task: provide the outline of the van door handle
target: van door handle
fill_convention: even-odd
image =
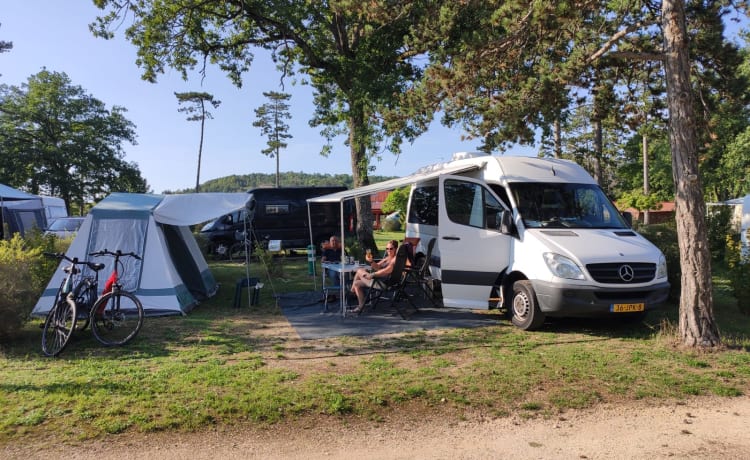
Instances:
[[[460,237],[452,236],[445,236],[441,238],[445,240],[453,240],[457,241],[460,240]]]

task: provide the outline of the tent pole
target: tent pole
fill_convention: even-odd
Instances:
[[[341,247],[340,262],[342,266],[346,263],[345,254],[345,227],[346,223],[344,219],[344,199],[340,199],[340,209],[341,231]],[[345,316],[346,296],[347,296],[345,283],[346,275],[342,269],[339,273],[340,278],[339,282],[342,289],[342,294],[340,300],[340,304],[341,308],[342,316]]]
[[[317,276],[316,269],[315,256],[314,252],[316,249],[315,243],[313,240],[312,222],[311,215],[311,205],[309,201],[306,201],[308,213],[308,225],[310,240],[310,244],[308,248],[308,252],[307,256],[309,261],[310,256],[309,251],[312,249],[313,253],[312,274],[314,286],[314,291],[317,291]]]
[[[249,243],[250,237],[248,230],[247,224],[248,216],[246,212],[243,221],[244,241],[243,243],[245,251],[246,283],[247,287],[248,309],[251,308],[252,302],[251,303],[252,296],[251,289],[249,281],[250,277],[250,252],[251,248]],[[257,288],[257,286],[253,286],[253,290]]]

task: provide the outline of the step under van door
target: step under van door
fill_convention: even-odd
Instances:
[[[498,277],[509,265],[511,249],[511,236],[502,234],[498,228],[499,212],[506,208],[488,186],[481,181],[459,176],[440,176],[438,241],[440,260],[440,277],[444,305],[449,307],[477,309],[487,309],[492,289]]]

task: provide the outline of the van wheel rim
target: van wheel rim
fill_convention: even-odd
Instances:
[[[516,317],[523,318],[527,317],[530,310],[530,303],[529,299],[525,296],[519,294],[514,297],[513,302],[513,312]]]

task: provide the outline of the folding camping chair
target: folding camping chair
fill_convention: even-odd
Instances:
[[[381,299],[390,294],[390,303],[389,308],[395,308],[403,319],[408,319],[409,317],[403,307],[399,305],[399,301],[403,299],[407,300],[416,313],[420,311],[405,291],[408,273],[407,270],[407,261],[409,258],[409,249],[408,245],[401,244],[398,248],[395,259],[393,269],[388,277],[384,278],[377,278],[370,289],[368,296],[368,300],[374,310]]]
[[[427,252],[421,265],[422,266],[412,266],[406,268],[407,274],[407,283],[417,285],[425,296],[429,299],[433,306],[437,306],[434,296],[434,290],[433,286],[435,281],[432,276],[430,270],[430,263],[434,247],[436,243],[436,238],[432,238],[428,243],[427,248]]]

